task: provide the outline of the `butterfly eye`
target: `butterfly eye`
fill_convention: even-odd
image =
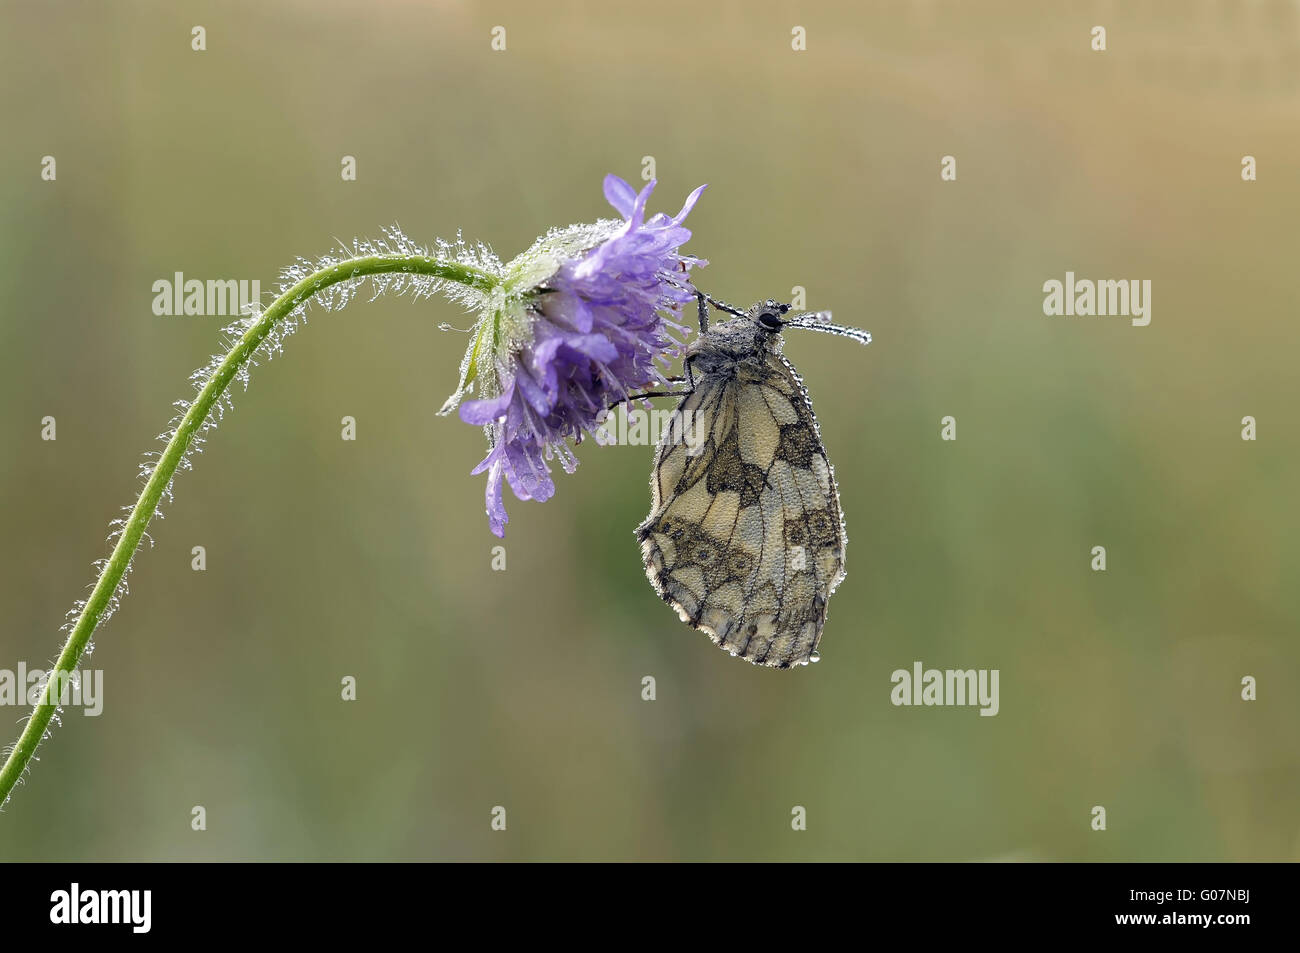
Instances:
[[[758,317],[758,322],[764,327],[770,330],[778,330],[782,325],[779,315],[775,312],[771,311],[764,311]]]
[[[779,313],[784,314],[788,312],[790,308],[790,304],[780,304],[779,307]]]

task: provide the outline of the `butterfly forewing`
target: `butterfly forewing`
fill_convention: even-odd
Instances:
[[[652,510],[638,530],[648,577],[662,597],[676,608],[683,620],[706,632],[723,649],[757,664],[781,668],[807,663],[814,657],[825,621],[828,599],[844,575],[845,536],[836,486],[807,393],[792,365],[773,348],[756,348],[721,370],[703,373],[677,409],[658,447],[652,479]]]

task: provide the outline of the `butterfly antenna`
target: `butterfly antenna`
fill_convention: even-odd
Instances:
[[[782,321],[784,327],[792,327],[813,330],[845,337],[855,340],[864,345],[870,344],[872,340],[871,333],[859,329],[838,325],[831,322],[832,313],[828,311],[798,313]]]

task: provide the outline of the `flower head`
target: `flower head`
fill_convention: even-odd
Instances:
[[[704,188],[693,191],[676,217],[660,213],[646,218],[646,203],[656,183],[651,180],[639,194],[618,176],[608,175],[603,185],[606,198],[624,219],[553,230],[505,267],[501,291],[487,304],[462,367],[461,385],[443,410],[447,413],[477,381],[481,398],[460,404],[459,416],[467,423],[485,426],[490,451],[472,473],[487,473],[486,508],[492,533],[502,537],[508,520],[503,501],[503,479],[520,500],[548,500],[555,490],[547,460],[557,458],[568,473],[578,464],[566,441],[595,431],[607,409],[648,385],[666,382],[662,370],[679,345],[670,332],[688,330],[664,315],[695,299],[688,278],[690,267],[706,263],[678,251],[692,234],[682,224]]]

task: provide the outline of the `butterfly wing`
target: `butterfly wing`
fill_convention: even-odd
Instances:
[[[829,597],[844,576],[845,536],[837,490],[806,390],[792,365],[776,352],[730,376],[705,377],[680,404],[658,447],[652,477],[652,512],[637,530],[649,580],[685,621],[707,633],[720,648],[758,664],[780,668],[810,662],[819,644]]]

